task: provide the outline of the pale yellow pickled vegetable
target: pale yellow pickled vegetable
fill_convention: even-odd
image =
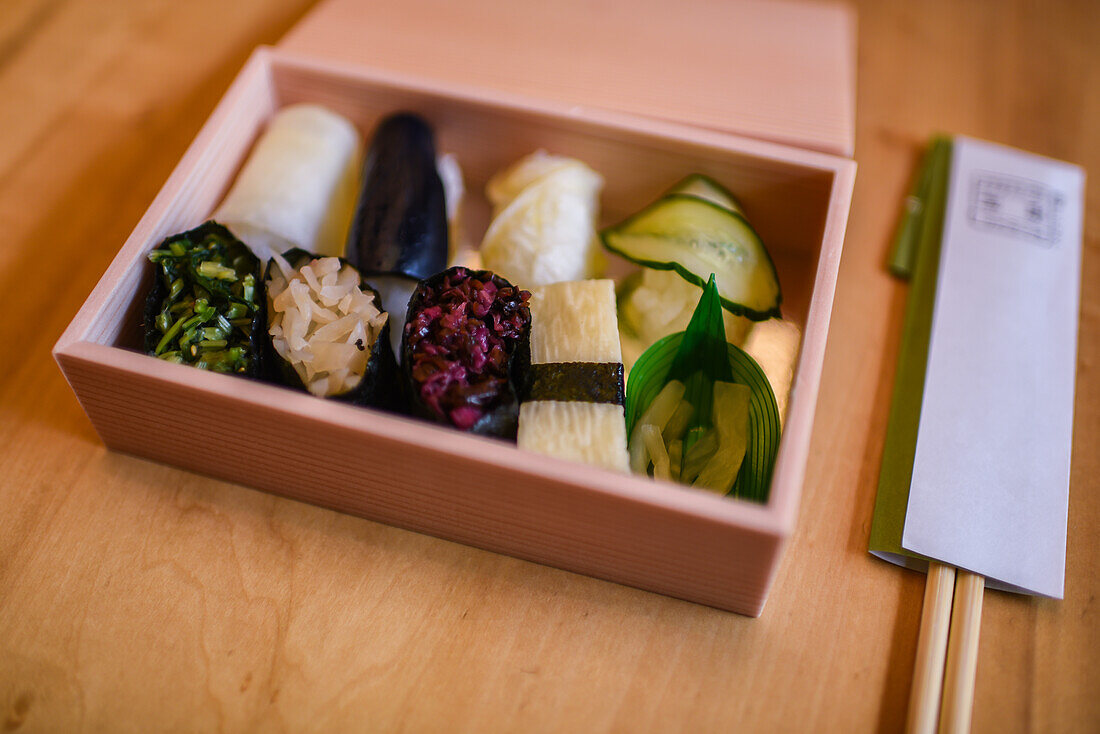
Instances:
[[[683,448],[683,440],[675,440],[670,443],[668,448],[671,476],[674,481],[680,481],[680,476]]]
[[[714,387],[714,424],[719,436],[719,446],[717,451],[694,481],[692,486],[726,495],[732,486],[743,461],[747,448],[750,390],[748,386],[735,383],[715,382]]]
[[[771,319],[756,325],[744,345],[744,349],[758,364],[766,376],[773,390],[781,422],[785,422],[786,409],[801,339],[800,331],[794,323],[778,319]]]
[[[662,439],[661,432],[656,426],[649,424],[641,426],[641,436],[654,467],[653,477],[657,479],[671,480],[669,457]]]
[[[620,301],[620,314],[625,330],[623,336],[636,338],[641,351],[624,350],[624,364],[630,367],[647,347],[667,335],[685,330],[702,294],[702,287],[685,280],[676,270],[659,270],[644,268],[637,286]],[[754,321],[723,311],[723,318],[726,337],[729,342],[740,345],[754,326]]]
[[[714,428],[708,429],[692,429],[699,431],[700,437],[692,443],[685,438],[685,444],[689,446],[683,457],[680,475],[680,481],[686,484],[691,484],[717,450],[719,445],[718,434]]]
[[[681,400],[662,431],[663,438],[666,444],[682,438],[690,423],[691,419],[695,412],[693,406],[686,400]]]
[[[686,388],[684,383],[672,379],[657,395],[637,422],[631,434],[629,442],[630,462],[631,471],[635,473],[645,473],[648,465],[646,448],[643,441],[641,430],[643,426],[650,425],[656,427],[658,434],[662,431],[676,410],[683,397]]]

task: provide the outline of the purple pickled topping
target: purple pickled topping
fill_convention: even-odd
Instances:
[[[530,294],[485,271],[477,272],[459,267],[421,283],[413,301],[421,306],[405,324],[406,345],[411,355],[411,374],[424,404],[439,417],[447,419],[460,430],[468,430],[493,408],[508,388],[510,360],[518,342],[526,333],[530,320],[528,302]]]
[[[452,410],[449,417],[452,423],[460,430],[467,431],[483,416],[484,412],[478,408],[473,406],[464,406]]]
[[[470,368],[476,373],[480,373],[489,362],[488,354],[483,350],[473,350],[470,355]]]
[[[450,310],[442,315],[439,320],[440,326],[445,329],[452,330],[459,330],[466,321],[466,310],[469,303],[458,303]]]

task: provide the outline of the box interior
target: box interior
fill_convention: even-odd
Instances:
[[[804,326],[833,183],[833,171],[722,150],[719,157],[708,146],[667,140],[623,130],[612,130],[578,120],[550,119],[535,112],[503,109],[490,104],[371,84],[349,95],[346,83],[320,76],[311,70],[275,62],[271,79],[272,105],[262,116],[285,105],[309,101],[322,104],[352,119],[367,139],[379,118],[398,110],[416,111],[434,124],[439,152],[454,154],[462,167],[466,189],[462,215],[465,242],[478,243],[489,223],[490,209],[483,192],[491,175],[536,149],[579,158],[606,178],[601,200],[600,226],[612,224],[639,210],[688,173],[708,174],[735,193],[776,263],[783,292],[783,317]],[[124,323],[109,343],[128,349],[140,346],[140,294],[151,284],[152,269],[147,267],[124,312]],[[221,182],[209,211],[224,194],[249,149],[249,144]],[[626,265],[613,261],[611,269],[619,273]],[[201,216],[186,227],[200,224]]]
[[[345,78],[275,58],[251,80],[246,73],[235,83],[254,86],[252,97],[233,111],[236,133],[209,165],[205,186],[177,206],[174,214],[157,223],[156,234],[143,244],[145,252],[164,236],[200,224],[221,199],[246,156],[264,121],[279,107],[300,102],[320,103],[350,118],[367,137],[380,117],[399,110],[415,111],[429,120],[436,130],[438,150],[454,154],[463,169],[466,189],[463,216],[466,241],[478,243],[489,221],[489,206],[483,194],[486,182],[496,172],[538,148],[579,158],[605,177],[600,226],[617,222],[650,202],[685,175],[698,171],[714,178],[735,192],[775,261],[783,291],[783,316],[805,327],[835,175],[833,170],[685,140],[678,140],[575,118],[564,118],[532,110],[360,78]],[[134,257],[108,297],[108,305],[89,335],[93,341],[128,349],[140,349],[142,295],[152,282],[153,271],[143,257]]]

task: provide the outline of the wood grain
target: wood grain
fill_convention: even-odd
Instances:
[[[1093,3],[860,2],[856,159],[861,165],[841,270],[799,523],[763,618],[753,620],[363,521],[105,451],[48,353],[254,45],[278,39],[308,5],[300,1],[8,0],[0,5],[0,275],[0,339],[7,361],[0,387],[0,728],[21,731],[731,731],[898,731],[903,726],[915,653],[924,578],[870,558],[866,545],[905,294],[882,268],[888,241],[918,150],[929,133],[942,129],[986,138],[1094,167],[1100,162],[1100,54],[1095,47],[1100,11]],[[1087,286],[1100,280],[1100,187],[1088,188],[1065,601],[1053,602],[990,592],[985,594],[973,720],[976,732],[1092,732],[1100,728],[1100,625],[1096,602],[1100,573],[1100,291]]]
[[[959,570],[955,586],[955,594],[952,607],[950,636],[948,645],[943,687],[943,696],[938,731],[944,734],[966,734],[970,731],[978,656],[985,578],[979,575]]]
[[[682,5],[673,13],[662,0],[634,0],[628,4],[567,0],[550,3],[480,0],[473,7],[444,0],[338,0],[321,4],[280,43],[287,49],[393,69],[407,75],[543,98],[580,108],[601,108],[646,115],[849,156],[853,150],[854,22],[842,4],[785,0],[702,0]],[[776,93],[776,80],[781,80],[784,93]]]
[[[954,567],[934,562],[929,564],[926,580],[916,652],[905,731],[909,734],[932,734],[936,729],[944,681],[944,667],[947,654],[956,572]]]

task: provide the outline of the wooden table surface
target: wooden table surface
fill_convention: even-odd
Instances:
[[[883,259],[914,161],[930,132],[946,130],[1003,142],[1100,170],[1100,7],[1094,3],[860,2],[857,158],[860,168],[840,276],[800,519],[763,617],[754,620],[333,513],[105,451],[50,357],[50,350],[255,44],[274,42],[307,10],[308,0],[2,0],[0,14],[0,333],[5,365],[0,377],[0,730],[41,731],[899,731],[907,704],[924,578],[869,557],[866,546],[906,291],[883,272]],[[988,592],[983,620],[974,717],[974,731],[1100,731],[1100,321],[1100,186],[1088,189],[1065,601],[1059,602]]]

